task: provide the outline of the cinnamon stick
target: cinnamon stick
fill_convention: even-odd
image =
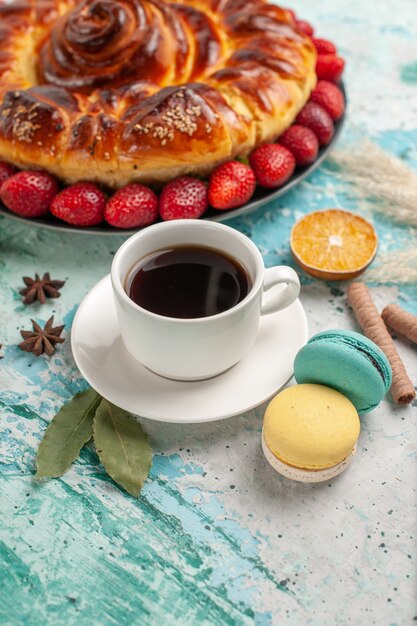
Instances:
[[[417,344],[417,316],[413,315],[405,310],[397,304],[390,304],[383,309],[381,316],[387,326],[399,334],[404,336],[411,341]]]
[[[367,288],[363,283],[353,283],[348,287],[347,294],[348,300],[365,335],[381,348],[390,362],[392,370],[392,383],[391,392],[395,402],[402,404],[409,404],[415,399],[416,395],[413,384],[408,376],[403,363],[396,349],[392,339],[383,321],[378,312]]]

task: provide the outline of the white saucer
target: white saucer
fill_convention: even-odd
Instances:
[[[132,413],[149,419],[181,423],[195,423],[223,419],[252,409],[276,394],[293,376],[293,363],[298,350],[307,342],[307,322],[304,310],[299,300],[283,311],[262,317],[256,342],[250,354],[227,372],[209,380],[193,382],[179,382],[166,379],[154,374],[136,361],[124,347],[120,334],[109,274],[96,284],[80,304],[72,326],[71,342],[74,359],[82,375],[97,392],[112,403]]]

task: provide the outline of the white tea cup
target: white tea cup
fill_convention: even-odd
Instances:
[[[265,269],[261,254],[256,246],[250,239],[233,228],[213,222],[200,220],[177,220],[156,224],[140,231],[132,236],[118,249],[111,266],[111,278],[122,339],[127,349],[135,359],[154,372],[164,377],[177,380],[190,381],[213,377],[232,367],[248,354],[256,339],[261,316],[284,309],[295,301],[300,291],[300,283],[296,272],[288,266],[277,266]],[[183,246],[200,246],[212,249],[233,258],[244,267],[248,274],[252,285],[246,297],[230,309],[212,316],[187,319],[162,316],[141,307],[130,298],[126,290],[129,275],[138,262],[154,252],[175,248]]]

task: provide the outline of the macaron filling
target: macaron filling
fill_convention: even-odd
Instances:
[[[360,352],[370,361],[380,375],[385,386],[388,390],[391,384],[391,374],[382,360],[378,360],[378,356],[376,352],[372,353],[370,351],[365,344],[360,344],[352,338],[341,334],[334,335],[332,334],[321,333],[311,338],[308,343],[311,344],[319,340],[326,340],[336,344],[343,344],[350,348]]]
[[[341,462],[331,467],[320,469],[305,469],[287,464],[276,457],[271,451],[266,443],[264,435],[262,433],[262,449],[267,460],[274,470],[283,476],[290,479],[305,483],[316,483],[331,480],[344,471],[350,463],[356,452],[356,444],[351,453]]]
[[[356,445],[346,454],[335,462],[331,463],[302,464],[302,463],[295,465],[289,462],[284,458],[277,452],[271,449],[269,445],[265,440],[265,444],[272,455],[276,458],[281,462],[288,466],[296,469],[300,469],[310,471],[318,471],[335,467],[341,463],[342,463],[351,455],[354,450]]]

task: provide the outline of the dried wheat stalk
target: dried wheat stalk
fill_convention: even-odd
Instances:
[[[406,249],[401,251],[397,250],[390,252],[382,253],[377,256],[377,264],[373,264],[364,275],[365,282],[386,283],[391,282],[401,284],[417,282],[417,245],[415,240],[412,245]]]
[[[398,158],[388,154],[369,140],[365,140],[357,146],[345,151],[338,150],[332,153],[331,159],[341,168],[341,172],[332,172],[342,185],[346,183],[352,183],[358,196],[364,200],[372,198],[380,200],[378,205],[373,205],[373,209],[382,212],[391,218],[413,226],[417,226],[417,175],[405,164]]]

